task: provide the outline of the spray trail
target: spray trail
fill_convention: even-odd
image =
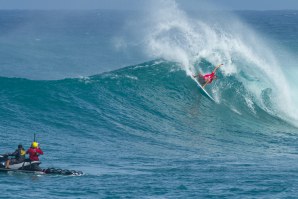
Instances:
[[[252,110],[257,106],[269,113],[289,121],[294,122],[298,120],[297,107],[294,103],[290,92],[289,83],[280,67],[279,61],[271,51],[268,42],[261,40],[256,33],[251,30],[248,26],[238,20],[236,16],[223,12],[219,16],[212,19],[208,16],[192,17],[188,16],[185,12],[180,9],[175,1],[163,1],[153,8],[152,12],[148,14],[142,22],[142,26],[135,29],[143,30],[144,35],[143,42],[145,45],[145,50],[148,55],[180,63],[182,68],[189,76],[199,71],[205,73],[213,69],[212,67],[223,62],[225,66],[221,68],[222,76],[226,79],[233,77],[243,86],[247,92],[240,93],[245,100],[248,106]],[[228,81],[224,81],[227,83],[217,83],[211,87],[219,101],[223,101],[222,97],[227,87]],[[202,62],[209,63],[205,67]]]

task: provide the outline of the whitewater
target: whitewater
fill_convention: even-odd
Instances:
[[[298,89],[295,83],[287,78],[288,70],[280,67],[291,62],[279,61],[276,57],[273,50],[276,46],[268,41],[262,41],[253,30],[241,23],[238,18],[231,14],[223,11],[218,14],[214,11],[210,13],[205,13],[194,19],[186,15],[184,11],[180,10],[175,2],[171,1],[162,1],[165,5],[158,4],[144,21],[135,23],[135,27],[131,26],[130,29],[144,30],[141,42],[146,43],[144,47],[147,53],[155,57],[159,57],[179,63],[189,77],[198,72],[205,73],[212,71],[214,66],[224,62],[225,66],[220,68],[225,79],[231,78],[235,78],[244,88],[240,94],[246,101],[248,106],[253,110],[256,105],[273,115],[279,116],[290,121],[295,125],[297,122],[298,109],[297,104],[298,100],[292,92]],[[229,90],[229,83],[221,81],[220,84],[213,87],[213,92],[219,103],[222,93]],[[208,69],[205,68],[211,65]]]
[[[84,176],[54,176],[0,173],[2,197],[91,198],[287,198],[295,196],[298,187],[297,140],[297,70],[295,54],[298,49],[298,11],[239,11],[235,13],[207,11],[200,12],[184,10],[174,1],[165,1],[157,6],[153,4],[146,12],[134,12],[105,10],[83,11],[0,11],[0,105],[1,153],[13,152],[20,142],[27,149],[32,141],[34,132],[45,154],[40,157],[43,167],[69,168],[84,171]],[[206,88],[217,102],[212,102],[202,95],[192,75],[199,73],[208,73],[221,63],[225,64],[217,71],[218,79]]]

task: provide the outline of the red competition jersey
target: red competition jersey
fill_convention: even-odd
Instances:
[[[203,76],[206,82],[209,78],[210,79],[209,83],[211,83],[213,80],[215,76],[215,74],[213,71],[211,74],[207,74]]]
[[[31,161],[39,161],[38,155],[39,156],[40,155],[43,155],[43,151],[39,148],[29,148],[26,153],[27,154],[29,154],[29,157]]]

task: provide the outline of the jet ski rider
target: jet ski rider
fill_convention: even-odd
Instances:
[[[26,154],[29,154],[29,159],[32,161],[39,161],[39,157],[37,156],[42,155],[43,155],[43,152],[39,146],[40,145],[36,142],[32,142],[31,147],[27,150]]]
[[[8,156],[13,156],[16,158],[9,159],[6,161],[5,166],[6,169],[9,169],[10,164],[17,164],[25,161],[25,158],[26,152],[22,145],[20,144],[19,143],[18,148],[14,153],[8,154]]]

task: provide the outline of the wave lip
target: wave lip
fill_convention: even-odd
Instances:
[[[163,3],[153,8],[151,13],[144,15],[144,19],[140,19],[139,23],[134,23],[134,27],[130,27],[131,30],[143,30],[138,34],[143,34],[140,43],[144,44],[143,48],[148,55],[179,63],[188,76],[198,72],[205,73],[212,71],[214,66],[223,62],[225,66],[220,68],[221,74],[225,79],[233,79],[230,84],[225,81],[226,85],[217,85],[213,89],[216,94],[217,101],[220,101],[221,92],[224,92],[225,86],[228,87],[236,81],[242,84],[247,105],[252,111],[255,105],[273,116],[279,117],[293,124],[297,124],[298,118],[298,107],[292,87],[293,83],[288,77],[288,72],[286,68],[281,68],[281,63],[284,64],[284,60],[279,60],[276,54],[273,50],[275,46],[271,41],[255,31],[233,14],[228,12],[223,12],[217,13],[212,11],[197,15],[190,15],[184,12],[175,1],[163,1]]]

